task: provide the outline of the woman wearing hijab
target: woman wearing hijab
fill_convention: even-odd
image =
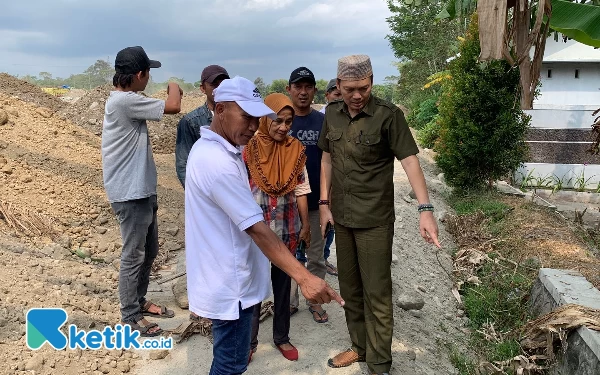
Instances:
[[[288,135],[294,114],[293,104],[286,95],[275,93],[267,96],[264,101],[277,115],[277,120],[261,117],[258,131],[245,148],[243,154],[249,172],[250,186],[256,201],[263,210],[265,222],[282,240],[294,255],[302,239],[306,246],[310,246],[310,229],[308,215],[307,195],[310,191],[305,165],[306,159],[305,148],[300,141]],[[276,266],[272,265],[271,276],[274,299],[273,338],[275,345],[286,359],[293,361],[298,360],[298,351],[289,341],[290,318],[290,294],[291,278]],[[258,334],[261,303],[255,307],[252,325],[252,342],[249,360],[250,362],[258,344]]]

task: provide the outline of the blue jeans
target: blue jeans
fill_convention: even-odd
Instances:
[[[334,238],[335,231],[332,229],[328,234],[326,238],[326,241],[324,249],[324,258],[327,262],[327,260],[330,255],[330,247],[333,242]]]
[[[240,303],[239,314],[238,320],[224,320],[212,319],[213,349],[213,359],[209,375],[232,375],[241,374],[245,372],[247,368],[250,350],[251,332],[251,328],[254,306],[248,308],[243,310]]]

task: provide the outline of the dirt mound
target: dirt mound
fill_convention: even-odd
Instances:
[[[181,118],[186,114],[194,110],[205,103],[207,97],[199,91],[192,91],[184,94],[182,99],[181,112],[176,115],[165,115],[160,122],[156,122],[150,121],[148,125],[149,133],[153,147],[153,152],[159,154],[169,154],[175,152],[175,146],[177,126]],[[162,90],[151,96],[158,99],[166,100],[167,96],[166,90]]]
[[[0,263],[8,267],[0,276],[0,293],[3,297],[0,312],[0,344],[0,366],[0,374],[35,368],[36,373],[47,374],[56,373],[67,374],[92,373],[101,366],[108,366],[107,358],[118,366],[110,366],[110,373],[123,373],[135,364],[135,354],[116,351],[107,352],[42,350],[34,352],[26,349],[24,313],[31,307],[64,307],[69,314],[69,324],[75,324],[81,329],[93,327],[99,329],[120,322],[117,286],[121,241],[118,224],[107,200],[103,185],[99,137],[51,111],[0,93],[0,109],[8,114],[9,122],[0,126]],[[157,155],[155,159],[159,173],[159,237],[160,251],[155,266],[162,267],[183,245],[183,201],[182,190],[177,180],[171,155]]]
[[[43,91],[38,87],[25,81],[4,73],[0,73],[0,93],[6,94],[8,96],[15,96],[24,101],[34,103],[40,106],[49,108],[53,111],[58,111],[63,107],[64,103],[59,99]]]
[[[88,92],[70,105],[65,106],[61,114],[76,124],[96,135],[100,136],[102,132],[102,125],[104,117],[105,104],[108,97],[113,89],[113,85],[107,84],[96,88]],[[176,115],[165,115],[160,122],[149,122],[149,134],[153,148],[153,152],[157,154],[169,154],[174,152],[175,148],[176,132],[177,126],[181,118],[187,113],[204,104],[206,96],[200,92],[193,91],[184,95],[182,102],[182,110],[180,114]],[[167,96],[166,90],[161,90],[151,97],[159,99],[166,100]]]
[[[105,103],[113,87],[111,84],[106,84],[89,91],[72,104],[65,106],[61,113],[74,123],[97,135],[101,135],[103,118],[104,118]]]

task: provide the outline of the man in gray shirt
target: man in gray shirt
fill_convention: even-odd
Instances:
[[[161,66],[160,62],[149,59],[141,46],[124,48],[116,55],[113,83],[115,90],[111,92],[106,104],[102,136],[102,157],[104,186],[110,203],[118,219],[123,243],[119,276],[119,294],[122,322],[129,325],[143,336],[156,336],[163,332],[157,324],[148,322],[143,316],[173,317],[174,313],[145,299],[152,264],[158,253],[157,208],[157,173],[147,129],[147,120],[159,121],[164,114],[175,114],[180,111],[182,91],[176,83],[169,83],[167,101],[149,98],[136,93],[144,90],[150,77],[150,68],[157,68]]]

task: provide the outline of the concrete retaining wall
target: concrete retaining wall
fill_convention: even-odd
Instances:
[[[572,303],[600,310],[600,292],[578,272],[569,270],[561,270],[542,268],[539,272],[538,279],[532,288],[531,299],[531,305],[532,313],[536,316],[545,314],[562,305]],[[560,355],[557,365],[551,372],[552,375],[600,375],[600,332],[594,331],[585,327],[581,327],[568,337],[566,353]]]

